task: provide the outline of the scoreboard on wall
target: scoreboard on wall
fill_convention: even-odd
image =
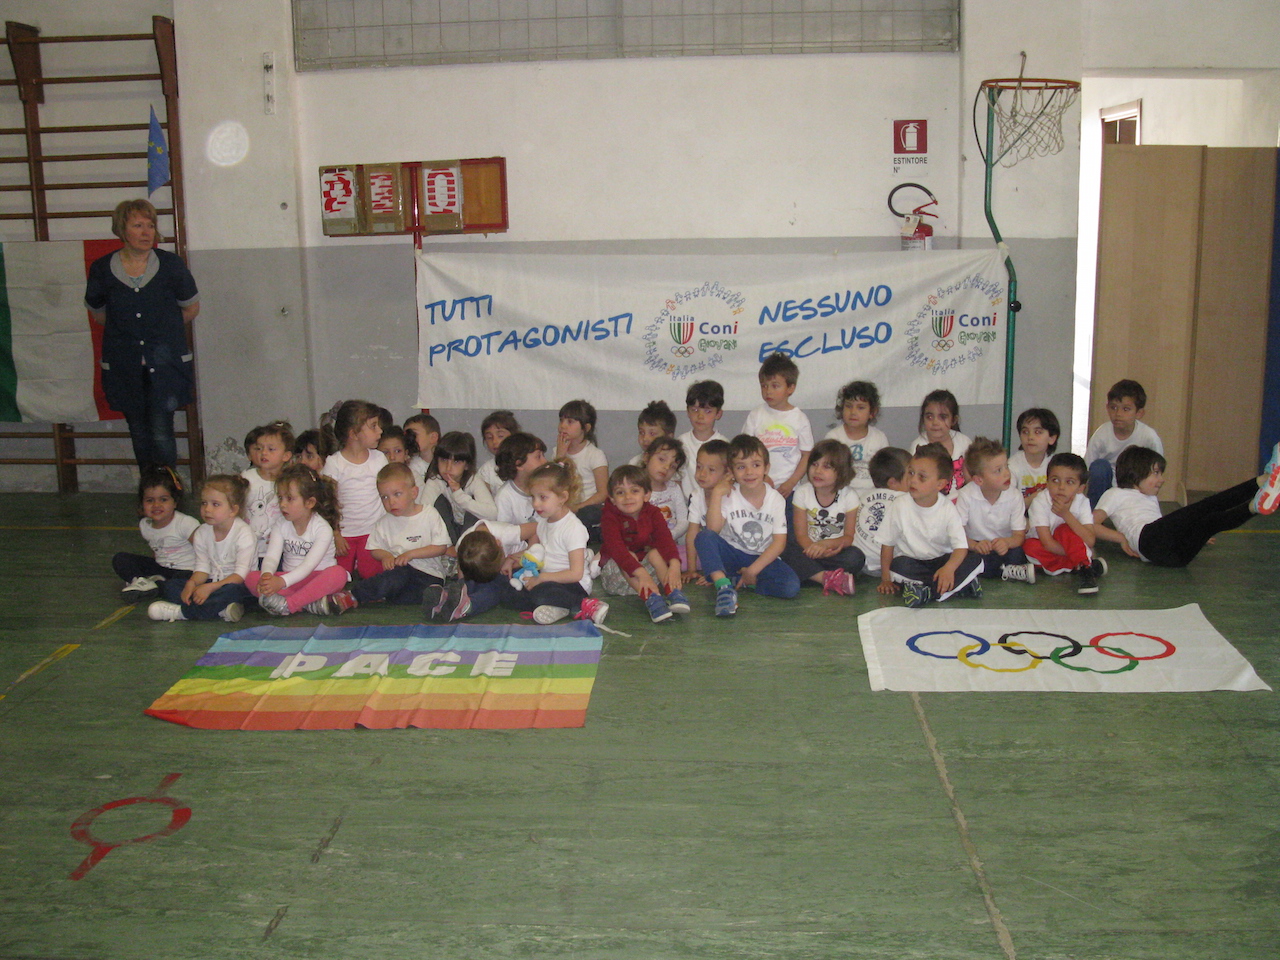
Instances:
[[[366,236],[386,234],[436,234],[505,232],[509,227],[504,157],[491,158],[321,166],[319,171],[322,227],[326,236]]]

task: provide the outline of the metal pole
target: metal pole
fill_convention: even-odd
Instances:
[[[1006,324],[1005,373],[1002,431],[1002,442],[1006,450],[1010,449],[1013,414],[1013,388],[1017,299],[1017,278],[1013,262],[992,213],[992,173],[997,159],[994,154],[994,127],[995,103],[1000,91],[988,87],[985,91],[987,102],[984,201],[984,212],[997,247],[1005,254],[1004,259],[1008,277]]]

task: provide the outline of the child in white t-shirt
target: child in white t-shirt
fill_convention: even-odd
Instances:
[[[936,443],[942,446],[952,460],[952,473],[943,494],[953,494],[968,481],[964,468],[964,456],[971,439],[959,431],[960,421],[960,409],[955,397],[949,390],[939,389],[928,393],[922,402],[919,423],[920,434],[909,448],[913,454],[921,447],[929,443]]]
[[[1045,488],[1047,481],[1047,466],[1050,458],[1056,450],[1060,432],[1059,422],[1055,414],[1046,408],[1030,408],[1020,414],[1016,422],[1020,445],[1019,450],[1009,457],[1008,463],[1012,484],[1018,491],[1023,500],[1025,512],[1036,495]]]
[[[1141,384],[1131,379],[1121,379],[1108,390],[1106,407],[1108,422],[1099,426],[1088,442],[1085,458],[1088,468],[1088,497],[1091,505],[1096,506],[1103,493],[1112,486],[1115,463],[1120,453],[1128,446],[1142,446],[1163,455],[1163,445],[1156,431],[1143,422],[1147,395]]]
[[[648,475],[650,483],[649,503],[661,512],[671,535],[678,545],[683,539],[688,529],[688,504],[682,489],[676,479],[685,466],[684,446],[672,436],[664,435],[654,440],[645,452],[642,467]]]
[[[907,493],[906,476],[911,457],[905,449],[885,446],[870,459],[869,470],[874,486],[872,492],[864,497],[857,515],[854,544],[864,556],[864,574],[877,577],[881,574],[881,545],[878,539],[878,531],[894,501]]]
[[[691,384],[686,393],[686,412],[691,429],[678,437],[684,447],[686,458],[686,467],[681,478],[681,486],[687,499],[691,499],[699,485],[694,475],[698,452],[705,443],[716,439],[727,444],[728,438],[719,432],[715,426],[723,414],[724,394],[722,385],[713,380],[702,380]]]
[[[599,524],[602,505],[607,496],[608,463],[605,455],[597,445],[595,432],[597,417],[595,407],[585,400],[578,399],[568,402],[560,409],[556,451],[556,460],[570,459],[578,474],[581,499],[573,503],[572,509],[595,539],[599,539]]]
[[[790,495],[795,486],[805,475],[809,453],[814,445],[811,423],[804,411],[792,405],[790,399],[797,386],[799,371],[797,365],[783,353],[773,353],[763,362],[759,371],[759,382],[763,404],[750,412],[741,433],[759,438],[767,451],[768,479],[784,499]]]
[[[546,462],[545,454],[546,448],[542,440],[528,433],[514,433],[503,440],[498,449],[495,459],[498,476],[502,483],[494,498],[497,520],[517,525],[535,522],[536,518],[531,495],[528,488],[528,481],[533,472]]]
[[[887,436],[875,425],[880,409],[880,398],[876,384],[866,381],[852,381],[839,390],[834,412],[842,421],[830,431],[825,438],[839,441],[847,445],[850,451],[854,470],[853,487],[860,497],[870,494],[875,486],[869,473],[869,463],[875,453],[888,446]]]
[[[742,433],[731,441],[728,460],[733,475],[724,477],[707,495],[705,526],[695,537],[697,556],[704,574],[716,590],[716,616],[733,616],[738,608],[737,588],[752,587],[761,595],[788,598],[796,597],[801,583],[794,571],[781,560],[787,537],[786,504],[781,494],[768,484],[769,453],[760,438]]]
[[[1055,575],[1070,571],[1076,572],[1079,580],[1077,591],[1082,594],[1098,593],[1097,578],[1106,572],[1106,562],[1093,556],[1096,533],[1092,511],[1085,491],[1089,473],[1084,460],[1075,454],[1063,452],[1054,455],[1048,463],[1046,489],[1035,497],[1028,512],[1028,527],[1035,534],[1028,536],[1023,545],[1026,555],[1044,572]]]
[[[509,436],[521,432],[518,421],[510,410],[495,410],[485,417],[481,426],[481,439],[491,458],[477,468],[477,473],[480,478],[490,489],[495,498],[503,482],[497,472],[496,455],[503,441]]]
[[[854,577],[865,565],[865,557],[855,545],[857,517],[862,500],[851,484],[854,467],[849,449],[841,440],[825,439],[815,444],[809,459],[806,479],[796,487],[792,501],[792,521],[782,559],[801,579],[822,586],[823,594],[854,595]]]
[[[953,465],[948,451],[939,444],[925,444],[912,455],[907,472],[908,495],[894,501],[877,533],[881,548],[881,581],[878,592],[891,595],[901,589],[908,607],[919,608],[933,600],[943,601],[954,595],[980,597],[982,592],[978,577],[983,567],[980,558],[969,550],[959,514],[943,492],[953,478]]]
[[[112,569],[124,582],[121,596],[124,603],[134,603],[152,600],[159,596],[159,584],[169,578],[188,579],[196,559],[191,539],[200,524],[197,520],[177,510],[182,494],[182,486],[171,467],[148,467],[141,472],[138,488],[139,532],[153,552],[150,556],[121,552],[112,557]]]
[[[284,466],[292,459],[295,440],[290,424],[281,420],[270,424],[256,427],[245,436],[244,447],[252,465],[240,474],[249,484],[244,520],[249,524],[257,539],[257,557],[259,564],[265,555],[270,534],[282,518],[277,502],[276,483]]]
[[[695,489],[689,501],[688,522],[684,543],[684,579],[703,585],[709,584],[700,571],[695,540],[706,524],[707,498],[725,476],[731,477],[728,460],[730,447],[728,441],[712,439],[701,445],[695,457],[695,469],[686,472],[695,477]]]
[[[323,473],[337,481],[341,521],[340,530],[335,532],[335,548],[339,565],[349,572],[358,571],[361,577],[370,577],[382,570],[382,564],[370,556],[367,546],[369,534],[384,512],[377,488],[377,474],[389,461],[377,448],[381,435],[379,407],[371,403],[359,400],[348,400],[341,404],[335,416],[332,427],[339,449],[326,459]]]
[[[1093,514],[1095,528],[1100,538],[1119,543],[1126,553],[1159,566],[1182,567],[1190,563],[1209,540],[1218,533],[1236,528],[1257,514],[1272,514],[1280,504],[1280,444],[1276,444],[1263,474],[1165,515],[1161,511],[1157,495],[1164,482],[1165,457],[1158,452],[1141,446],[1130,446],[1119,454],[1115,467],[1116,486],[1104,492]],[[1108,518],[1114,526],[1114,531],[1102,525]]]
[[[966,456],[966,468],[972,480],[956,494],[955,505],[965,528],[969,550],[982,559],[984,577],[1035,583],[1035,567],[1028,560],[1022,548],[1027,524],[1024,505],[1017,489],[1013,487],[1006,454],[1000,443],[984,437],[977,437],[970,443]]]

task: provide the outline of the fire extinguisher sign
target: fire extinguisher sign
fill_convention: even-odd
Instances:
[[[895,173],[904,168],[925,166],[928,162],[928,121],[922,119],[893,121],[893,153]]]

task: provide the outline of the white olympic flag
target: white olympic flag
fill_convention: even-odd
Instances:
[[[656,397],[680,407],[689,382],[715,378],[725,387],[728,408],[746,408],[758,404],[757,370],[764,357],[778,350],[794,358],[801,372],[793,404],[813,409],[831,404],[840,385],[854,378],[875,381],[886,406],[914,406],[931,390],[944,386],[964,405],[1002,401],[1008,279],[996,250],[886,253],[698,255],[421,252],[417,263],[420,407],[557,409],[567,400],[582,396],[602,410],[637,410]]]

